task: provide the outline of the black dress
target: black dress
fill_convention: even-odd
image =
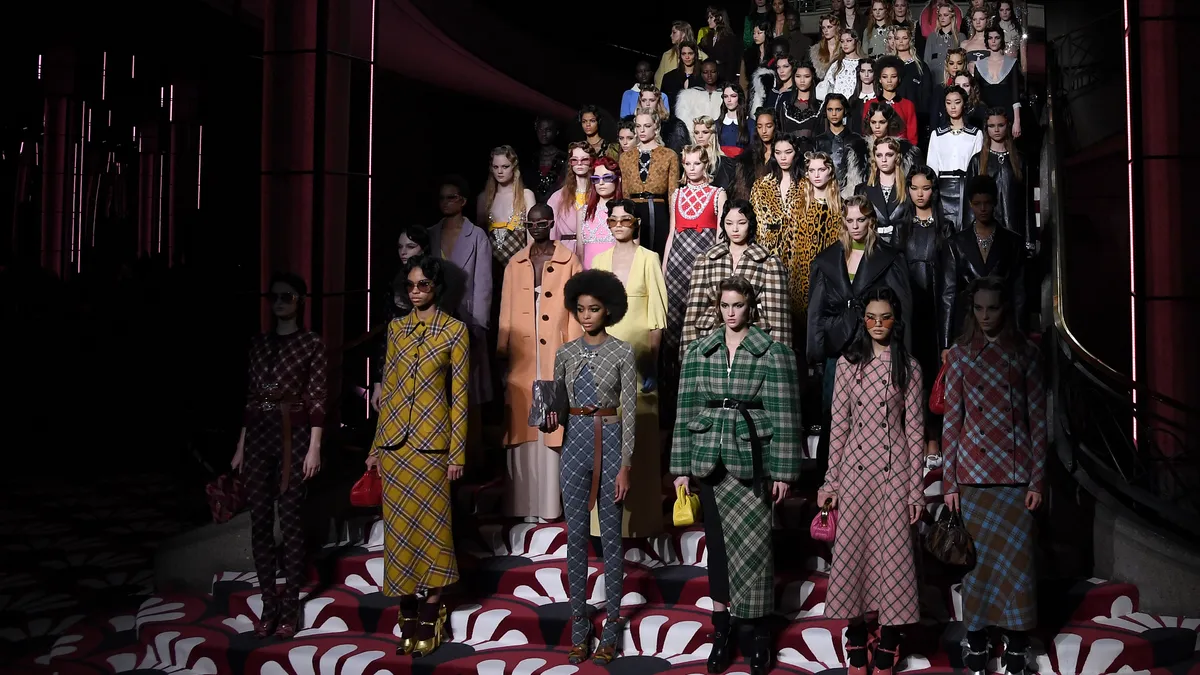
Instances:
[[[1013,106],[1020,101],[1020,73],[1017,60],[1011,57],[1006,56],[1002,65],[1000,78],[995,81],[991,81],[988,64],[988,59],[983,59],[974,64],[981,83],[980,98],[989,107],[999,107],[1004,109],[1012,124]]]
[[[1016,234],[1002,227],[995,227],[993,240],[986,262],[981,254],[975,228],[970,227],[949,237],[941,248],[941,282],[938,324],[940,349],[947,349],[960,333],[968,306],[967,300],[963,295],[969,284],[976,279],[986,276],[1002,277],[1010,287],[1018,325],[1023,331],[1025,327],[1025,267],[1026,251],[1024,241]]]

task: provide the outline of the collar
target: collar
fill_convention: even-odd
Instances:
[[[978,359],[989,346],[998,346],[998,344],[988,340],[982,333],[977,333],[967,346],[966,351],[972,360]]]
[[[764,331],[756,326],[751,325],[747,334],[740,345],[756,357],[760,357],[766,353],[771,346],[772,340]],[[700,340],[699,351],[708,357],[725,344],[724,337],[725,329],[723,325],[721,327]]]
[[[881,353],[877,356],[875,358],[880,361],[886,363],[890,363],[892,359],[892,349],[890,343],[889,346]]]
[[[565,264],[569,262],[573,254],[570,250],[560,242],[555,242],[553,253],[551,258],[551,262],[557,264]],[[529,244],[512,256],[511,261],[521,263],[529,263],[532,246],[532,244]]]
[[[737,119],[736,112],[731,111],[727,111],[722,119],[722,123],[726,125],[738,125],[738,121]]]
[[[427,322],[418,319],[415,309],[400,319],[401,327],[405,336],[411,336],[415,330]],[[427,330],[432,331],[439,332],[443,329],[447,319],[450,318],[439,308],[435,308],[434,316],[429,320]]]
[[[743,253],[743,256],[749,256],[754,262],[761,263],[770,255],[769,251],[756,242],[749,245]],[[728,243],[721,243],[712,247],[706,252],[706,256],[711,260],[716,260],[730,255],[730,249]]]

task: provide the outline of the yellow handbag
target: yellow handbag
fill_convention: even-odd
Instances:
[[[689,526],[695,523],[698,519],[700,508],[700,501],[698,496],[694,494],[688,494],[684,486],[676,486],[677,497],[673,509],[673,522],[675,526]]]

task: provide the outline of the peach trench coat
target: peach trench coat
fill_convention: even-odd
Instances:
[[[553,380],[555,352],[561,345],[582,336],[582,328],[564,305],[564,291],[567,280],[582,270],[582,263],[562,242],[556,242],[553,257],[543,267],[540,313],[535,313],[534,276],[529,245],[514,255],[505,268],[501,298],[497,352],[499,357],[508,359],[505,393],[505,430],[503,442],[506,447],[537,440],[539,429],[528,426],[528,415],[532,402],[532,386],[539,362],[543,380]],[[545,436],[545,443],[551,447],[561,447],[563,426],[553,433]]]

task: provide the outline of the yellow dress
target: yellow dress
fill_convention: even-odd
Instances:
[[[469,373],[468,332],[464,324],[438,309],[428,322],[419,320],[415,311],[390,323],[383,376],[380,416],[371,450],[379,455],[383,497],[385,595],[394,596],[411,595],[422,589],[440,588],[459,580],[453,541],[448,465],[463,465],[467,435],[468,377]]]
[[[635,431],[635,446],[630,474],[630,488],[625,501],[622,529],[622,537],[648,537],[663,531],[663,490],[661,482],[661,451],[657,391],[643,393],[639,385]],[[649,337],[650,331],[666,329],[666,288],[658,254],[643,247],[638,247],[625,284],[629,308],[622,321],[606,329],[610,335],[630,344],[633,349],[640,377],[644,378],[648,367],[653,367]],[[595,255],[592,268],[613,272],[614,249]],[[592,509],[591,535],[599,536],[598,512]]]

